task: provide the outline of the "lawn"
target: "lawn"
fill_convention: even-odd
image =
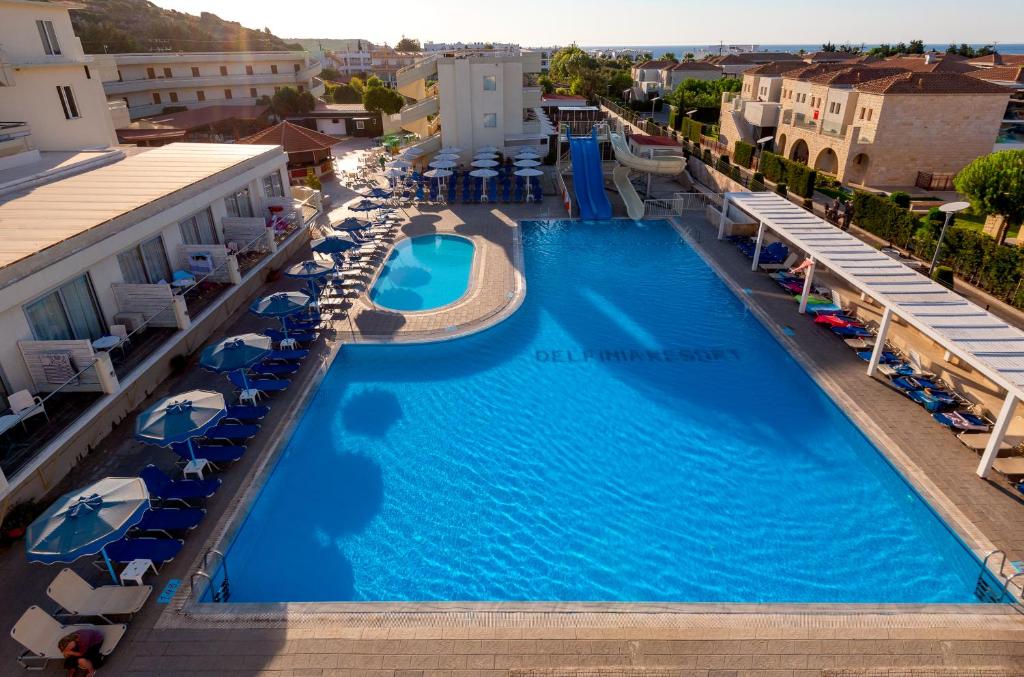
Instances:
[[[954,220],[953,227],[976,231],[981,231],[984,225],[985,217],[979,216],[975,214],[970,210],[966,210],[956,215]],[[1007,233],[1006,237],[1011,238],[1017,238],[1020,226],[1011,226]]]

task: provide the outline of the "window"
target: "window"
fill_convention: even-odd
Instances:
[[[497,128],[497,115],[494,113],[489,113],[483,115],[483,127],[488,128]]]
[[[91,79],[91,73],[89,68],[87,64],[83,66],[86,79]]]
[[[293,65],[294,72],[297,73],[300,71],[300,64],[296,63]]]
[[[192,68],[191,66],[191,71],[192,77],[200,77],[200,69],[197,67],[193,66]]]
[[[62,86],[58,85],[56,89],[63,109],[64,115],[66,119],[77,119],[81,117],[73,92],[72,88],[67,85]]]
[[[228,75],[228,70],[226,66],[220,66],[219,69],[220,75],[224,76]]]
[[[157,236],[139,245],[119,254],[118,260],[122,275],[126,282],[134,284],[154,284],[161,281],[169,282],[172,277],[163,242],[162,237]]]
[[[271,73],[274,74],[278,74],[278,66],[275,64],[271,64]]]
[[[197,100],[201,102],[206,100],[205,99],[205,92],[202,90],[198,90],[196,94],[197,96]]]
[[[496,91],[496,76],[490,75],[484,75],[483,78],[483,91]]]
[[[82,275],[64,284],[35,301],[24,306],[24,311],[34,337],[38,340],[63,340],[84,339],[93,340],[103,335],[105,330],[91,284],[87,275]]]
[[[156,77],[155,71],[154,68],[148,67],[150,68],[146,68],[147,78],[150,79],[155,79]]]
[[[364,130],[365,128],[365,121],[361,120],[356,120],[355,122],[355,126],[357,130]]]
[[[248,65],[245,66],[245,71],[247,75],[252,75],[254,74],[253,67],[254,66]]]
[[[152,95],[153,103],[155,104],[159,104],[162,102],[160,93],[154,92]]]
[[[280,174],[278,171],[265,176],[262,180],[264,193],[268,197],[283,197],[285,196]]]
[[[172,73],[172,69],[168,67],[164,67],[163,70],[163,77],[166,78],[171,78],[173,77]]]
[[[274,86],[274,92],[275,94],[279,92],[281,89],[281,87],[279,86]]]
[[[873,113],[873,109],[868,109],[867,112],[867,120],[870,121],[871,121]]]
[[[174,103],[178,102],[178,96],[176,92],[171,92],[170,91],[169,96],[171,102]]]
[[[184,242],[191,245],[206,244],[218,244],[218,238],[211,209],[207,208],[179,222],[179,227]]]
[[[254,217],[248,188],[243,188],[236,193],[225,197],[225,203],[229,215],[236,217]]]
[[[45,55],[58,56],[62,54],[52,21],[46,20],[37,20],[36,24],[41,39]]]
[[[224,92],[224,98],[227,99],[232,99],[232,90],[230,89],[225,89]]]
[[[253,87],[249,89],[249,96],[252,98],[256,98],[258,97],[257,88]]]

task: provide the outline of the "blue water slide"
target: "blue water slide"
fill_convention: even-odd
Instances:
[[[574,190],[582,219],[597,220],[611,219],[611,205],[605,192],[599,146],[597,139],[596,130],[592,130],[591,137],[569,137],[573,175]]]

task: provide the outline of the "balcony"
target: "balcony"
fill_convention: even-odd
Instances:
[[[402,109],[400,113],[402,126],[407,125],[431,115],[436,115],[439,111],[439,96],[432,96],[407,106]]]
[[[27,123],[15,121],[0,121],[0,159],[11,157],[34,149],[31,140],[31,128]],[[1,167],[4,162],[0,162]]]
[[[776,127],[778,124],[781,107],[779,103],[768,102],[746,101],[743,106],[743,111],[744,119],[751,125],[764,128],[767,127]]]
[[[795,127],[812,131],[817,131],[818,127],[817,123],[813,119],[809,118],[803,113],[795,113],[791,124]]]
[[[107,96],[158,90],[263,85],[292,85],[309,83],[323,68],[318,61],[316,65],[297,72],[286,71],[275,74],[271,73],[214,75],[197,77],[184,76],[167,78],[163,77],[151,78],[141,78],[103,83]]]
[[[114,56],[118,65],[180,65],[204,64],[270,62],[287,63],[298,61],[305,62],[308,55],[306,51],[260,51],[238,52],[190,52],[186,53],[178,52],[156,53],[120,53]]]
[[[318,77],[313,77],[310,82],[310,86],[309,90],[314,97],[319,98],[323,97],[326,92],[326,88],[323,80]]]
[[[821,134],[837,138],[845,138],[847,131],[847,125],[833,121],[823,120],[821,124],[820,132]]]
[[[437,72],[437,56],[434,55],[397,70],[395,78],[397,88],[401,91],[411,85],[420,80],[424,80],[436,76]]]
[[[539,87],[523,87],[523,108],[530,109],[543,106],[542,95],[543,90]]]

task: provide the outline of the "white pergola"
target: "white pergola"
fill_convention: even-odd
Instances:
[[[928,278],[880,252],[873,247],[774,193],[725,193],[718,235],[723,240],[730,205],[742,210],[759,222],[752,269],[756,270],[764,235],[769,229],[806,253],[810,261],[798,312],[805,313],[816,264],[820,263],[866,296],[871,298],[884,308],[876,342],[867,370],[873,376],[880,361],[893,315],[897,316],[1008,392],[977,470],[978,476],[987,477],[1003,440],[1017,404],[1024,399],[1024,332]]]

